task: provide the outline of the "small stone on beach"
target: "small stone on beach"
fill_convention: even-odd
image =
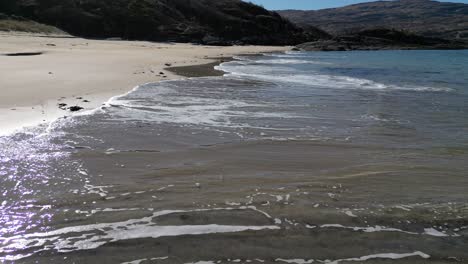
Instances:
[[[73,107],[69,107],[68,110],[72,112],[80,111],[81,110],[85,108],[78,106],[71,106]]]

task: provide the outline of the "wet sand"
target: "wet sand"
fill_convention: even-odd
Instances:
[[[198,77],[219,76],[224,76],[225,72],[215,69],[215,66],[225,62],[231,61],[234,59],[231,57],[220,57],[216,58],[209,58],[216,61],[199,65],[190,65],[186,66],[170,67],[164,69],[169,71],[179,76],[190,78]]]
[[[188,150],[184,149],[168,151],[149,147],[144,151],[117,152],[112,154],[91,150],[82,151],[72,158],[86,162],[89,175],[101,175],[94,184],[103,187],[104,196],[100,199],[84,194],[80,199],[64,196],[55,209],[59,212],[66,208],[81,208],[83,219],[71,213],[60,213],[55,216],[55,229],[72,225],[84,226],[99,223],[113,223],[107,226],[120,225],[120,233],[113,235],[115,242],[94,228],[82,232],[107,242],[99,248],[60,254],[47,251],[22,260],[22,263],[48,262],[59,263],[66,257],[67,261],[79,263],[93,262],[116,263],[145,259],[146,263],[192,263],[196,260],[211,263],[279,263],[290,261],[333,260],[370,257],[366,263],[447,263],[449,257],[468,258],[464,253],[467,229],[453,231],[467,225],[465,205],[448,202],[463,198],[463,188],[467,183],[462,169],[454,170],[449,179],[440,179],[434,167],[415,171],[410,164],[383,166],[385,149],[378,149],[309,142],[263,142],[215,145]],[[224,226],[255,227],[260,229],[240,232],[209,231],[199,229],[210,225]],[[191,226],[199,228],[198,235],[177,235],[177,228],[187,228]],[[431,231],[430,226],[444,226],[446,233]],[[66,249],[66,243],[57,241],[55,245]],[[69,240],[68,248],[81,246]],[[166,235],[161,235],[160,227],[167,227]],[[436,203],[432,200],[436,196],[445,197]],[[144,219],[151,215],[151,224],[146,224]],[[128,219],[135,219],[135,224],[127,224]],[[104,208],[115,208],[114,213]],[[402,259],[389,260],[391,256]],[[349,263],[344,261],[330,263]],[[163,213],[169,209],[175,211]]]
[[[38,35],[6,33],[2,32],[0,36],[0,79],[2,79],[0,103],[0,134],[8,133],[23,126],[30,126],[53,120],[64,115],[69,115],[71,112],[57,108],[59,104],[66,104],[65,108],[78,105],[86,110],[90,110],[98,107],[112,97],[130,91],[133,87],[146,83],[169,79],[177,79],[181,76],[163,69],[172,66],[184,66],[211,63],[215,60],[209,58],[224,56],[230,56],[241,53],[253,53],[288,50],[288,47],[242,46],[220,47],[167,43],[156,43],[140,41],[117,41],[93,40],[65,37],[46,37]],[[199,71],[201,75],[207,72]],[[12,54],[19,56],[8,56]]]
[[[19,263],[93,263],[97,261],[105,263],[207,263],[334,263],[377,263],[407,264],[448,263],[453,260],[467,260],[468,256],[465,252],[468,230],[465,188],[468,184],[466,152],[454,155],[415,148],[396,149],[391,146],[307,140],[279,140],[259,139],[251,141],[210,129],[172,124],[155,124],[138,120],[130,122],[111,121],[104,114],[100,117],[89,116],[92,122],[84,120],[62,131],[65,136],[49,139],[53,142],[68,142],[63,150],[71,155],[55,157],[62,152],[53,148],[11,161],[21,176],[20,191],[12,202],[16,214],[8,224],[7,232],[19,226],[27,230],[27,235],[10,236],[6,243],[16,257],[23,255]],[[12,189],[18,182],[13,180],[7,189]],[[45,137],[33,145],[42,146]],[[47,182],[42,178],[35,175],[47,175]],[[0,257],[9,256],[4,252],[0,252]]]
[[[408,143],[422,138],[408,136],[408,129],[398,130],[394,123],[353,123],[365,127],[351,139],[329,137],[339,129],[324,132],[325,138],[309,134],[299,112],[288,115],[280,114],[284,107],[299,103],[298,96],[289,101],[267,101],[273,92],[293,89],[292,85],[276,86],[260,80],[224,77],[191,79],[146,85],[131,94],[115,100],[93,114],[60,120],[44,134],[21,133],[5,141],[0,138],[0,174],[10,176],[0,178],[5,189],[1,210],[0,261],[20,263],[167,263],[171,264],[258,263],[318,263],[337,264],[360,263],[424,264],[457,262],[464,263],[467,259],[468,216],[466,191],[468,150],[462,146],[441,148],[431,145],[412,145]],[[174,69],[183,75],[212,74],[211,64],[200,68],[184,67]],[[313,128],[321,126],[322,122],[337,123],[336,119],[313,119]],[[309,101],[303,108],[314,112],[314,106],[324,102]],[[370,102],[376,101],[370,92],[356,91]],[[394,97],[404,105],[408,105],[402,97]]]

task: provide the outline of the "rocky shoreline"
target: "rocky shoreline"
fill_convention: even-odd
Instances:
[[[327,39],[323,39],[312,42],[303,43],[296,47],[300,50],[309,51],[341,51],[364,50],[449,50],[468,49],[468,43],[460,41],[454,41],[436,38],[425,37],[397,30],[381,29],[375,29],[371,30],[366,30],[351,34],[338,36]]]

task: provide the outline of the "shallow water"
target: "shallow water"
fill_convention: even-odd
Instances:
[[[0,184],[2,196],[0,211],[0,259],[5,262],[32,263],[248,263],[444,263],[452,261],[468,261],[466,250],[468,231],[468,162],[468,70],[468,53],[464,51],[381,51],[383,52],[293,53],[243,57],[217,67],[227,72],[226,76],[172,81],[144,85],[125,95],[111,99],[104,107],[93,112],[57,121],[47,126],[31,128],[7,137],[0,137]]]

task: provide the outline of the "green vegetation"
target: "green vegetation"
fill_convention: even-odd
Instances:
[[[0,18],[0,31],[9,31],[28,32],[33,33],[56,34],[67,34],[61,30],[60,30],[55,27],[42,24],[33,21],[27,20],[22,20],[7,18]]]
[[[42,23],[54,26],[74,35],[95,38],[105,38],[118,37],[124,39],[137,39],[159,41],[167,41],[192,42],[208,44],[268,44],[279,45],[296,44],[318,38],[315,34],[305,32],[277,14],[254,4],[238,0],[94,0],[1,0],[0,5],[0,11],[6,14],[24,17]]]

